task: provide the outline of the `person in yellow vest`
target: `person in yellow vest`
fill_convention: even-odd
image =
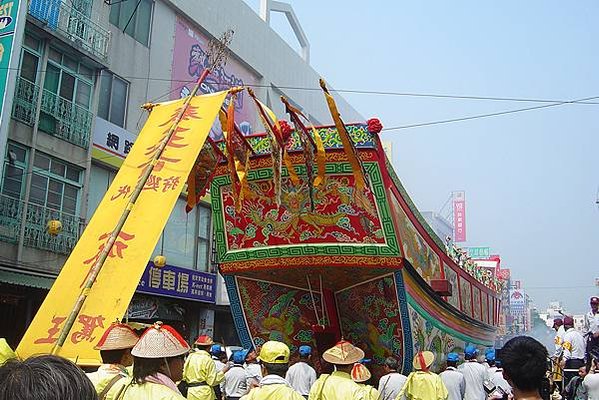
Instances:
[[[311,400],[363,400],[367,399],[364,389],[357,383],[352,380],[350,374],[354,364],[364,358],[364,353],[360,348],[353,346],[349,341],[341,340],[333,347],[323,353],[322,358],[329,363],[334,365],[335,371],[331,374],[322,374],[312,386],[308,399]]]
[[[134,358],[132,378],[113,399],[120,400],[185,400],[174,383],[182,379],[184,356],[190,351],[190,347],[177,331],[169,325],[163,325],[162,322],[157,322],[143,333],[131,352]]]
[[[100,400],[104,400],[115,395],[128,381],[131,376],[131,369],[126,368],[132,366],[133,362],[131,351],[139,339],[137,335],[128,325],[120,323],[113,323],[105,332],[95,347],[95,349],[100,351],[100,355],[103,363],[96,372],[88,373],[87,376],[92,382]]]
[[[216,365],[209,352],[214,343],[211,337],[207,335],[201,335],[193,344],[197,348],[190,354],[185,362],[183,373],[183,379],[187,384],[187,400],[215,400],[216,396],[213,387],[220,384],[224,379],[224,374],[229,370],[230,366],[225,366],[221,371],[217,371]]]
[[[351,376],[353,381],[359,384],[363,389],[365,393],[365,399],[372,400],[378,400],[380,397],[378,390],[371,386],[366,383],[372,376],[369,370],[364,364],[360,363],[355,363],[351,371]]]
[[[17,357],[15,353],[8,344],[5,338],[0,338],[0,366],[4,364],[7,361],[13,359],[17,359]]]
[[[441,378],[436,374],[428,370],[433,363],[435,356],[431,351],[424,351],[416,354],[413,360],[413,367],[415,371],[409,374],[407,381],[395,400],[400,400],[404,394],[406,400],[446,400],[448,397],[448,392]]]
[[[259,360],[261,364],[262,376],[257,387],[255,387],[247,394],[242,396],[240,400],[275,400],[279,399],[292,400],[304,400],[304,397],[294,390],[284,378],[289,366],[290,349],[286,344],[276,341],[268,341],[262,345],[260,352]]]

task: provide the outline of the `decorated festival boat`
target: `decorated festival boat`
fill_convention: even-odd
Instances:
[[[268,340],[280,340],[291,345],[292,350],[303,344],[310,344],[321,352],[340,338],[345,338],[365,350],[375,372],[389,355],[402,360],[404,373],[410,371],[413,354],[420,350],[434,351],[438,365],[449,351],[461,352],[467,343],[481,348],[493,346],[500,303],[496,287],[475,277],[446,254],[446,246],[427,224],[407,194],[384,152],[378,134],[382,127],[377,119],[346,125],[326,126],[308,129],[324,150],[320,166],[326,168],[318,185],[313,185],[318,167],[307,160],[305,130],[295,113],[290,113],[295,131],[281,121],[278,130],[289,130],[284,153],[270,137],[277,128],[264,118],[267,133],[245,137],[246,145],[253,150],[246,165],[242,167],[245,196],[231,185],[231,165],[224,160],[212,172],[211,196],[217,256],[220,270],[224,277],[238,334],[244,347],[258,346]],[[343,136],[349,137],[359,165],[352,159]],[[227,145],[221,141],[220,150],[226,155]],[[363,170],[362,185],[358,181]]]

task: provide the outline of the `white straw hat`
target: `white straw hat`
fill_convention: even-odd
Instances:
[[[168,325],[164,325],[159,321],[152,326],[148,328],[141,336],[139,340],[131,352],[132,356],[143,358],[166,358],[179,356],[189,352],[190,347],[187,343],[175,329]]]
[[[95,347],[96,350],[116,350],[133,348],[138,341],[139,338],[132,328],[125,324],[119,323],[113,323],[105,332]]]

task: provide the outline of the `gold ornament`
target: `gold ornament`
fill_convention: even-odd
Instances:
[[[165,266],[166,264],[166,257],[163,255],[157,255],[154,259],[154,266],[158,268],[161,268]]]
[[[59,234],[62,230],[62,223],[58,220],[51,220],[49,221],[48,221],[46,229],[48,234],[55,236]]]

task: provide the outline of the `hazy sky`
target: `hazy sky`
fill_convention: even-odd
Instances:
[[[502,256],[502,266],[511,268],[513,277],[523,280],[527,291],[541,310],[552,300],[562,300],[570,313],[588,310],[588,298],[599,290],[594,287],[594,278],[599,276],[599,264],[596,260],[599,241],[599,210],[595,204],[599,185],[599,105],[570,104],[545,109],[456,123],[405,129],[383,133],[383,139],[393,141],[395,169],[420,210],[439,210],[453,190],[466,190],[468,246],[489,246]],[[291,1],[311,44],[311,63],[336,89],[504,97],[564,101],[599,96],[599,2],[594,0],[573,2],[555,1],[390,1],[354,2],[330,1]],[[344,94],[345,98],[367,118],[377,116],[386,128],[536,106],[544,103],[419,98],[403,96],[380,96],[369,94]],[[282,16],[273,16],[272,27],[294,46],[293,37]],[[246,0],[256,11],[259,0]]]

